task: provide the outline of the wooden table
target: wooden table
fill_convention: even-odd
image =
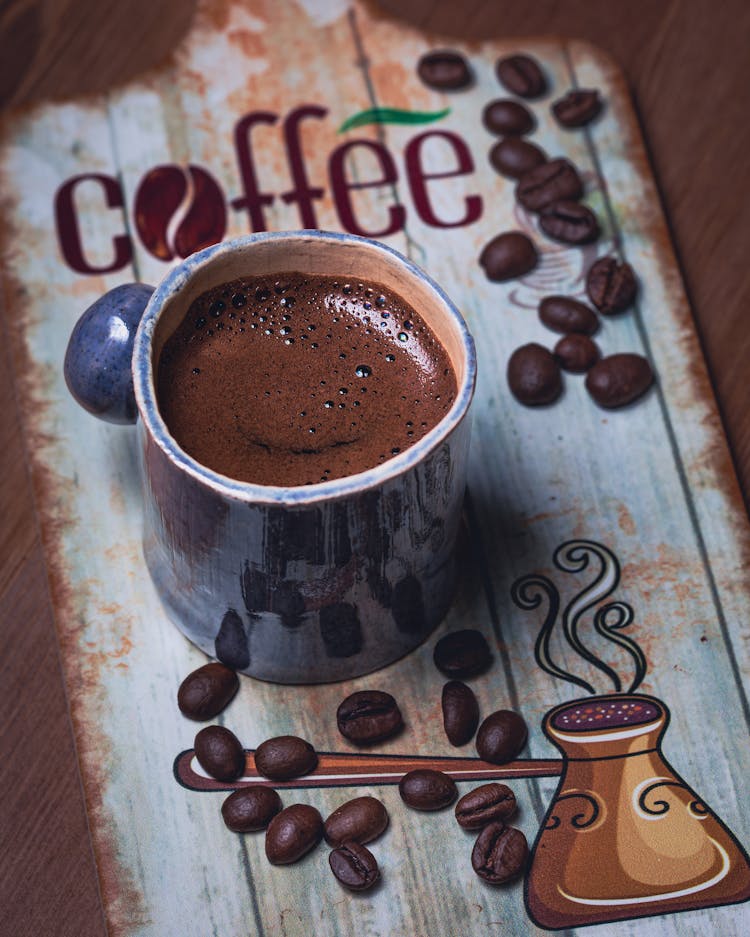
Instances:
[[[732,0],[720,9],[706,0],[634,0],[626,5],[575,0],[504,0],[468,0],[457,17],[453,0],[382,0],[381,6],[430,33],[461,39],[549,34],[590,39],[614,55],[629,77],[662,194],[745,497],[750,500],[750,415],[745,377],[750,346],[750,330],[744,318],[750,299],[748,200],[743,187],[749,150],[747,44],[750,33],[750,7],[741,0]],[[3,484],[0,490],[0,593],[2,688],[6,702],[0,729],[1,851],[0,930],[10,935],[102,935],[105,931],[57,652],[42,551],[32,501],[7,351],[3,346],[0,391],[7,405],[0,414],[0,448],[3,453]],[[11,0],[0,7],[0,96],[4,109],[100,91],[130,79],[165,57],[191,22],[194,4],[170,0],[133,0],[126,4],[88,0]]]

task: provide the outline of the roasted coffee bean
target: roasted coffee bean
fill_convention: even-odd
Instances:
[[[525,721],[519,714],[509,710],[500,710],[491,714],[482,722],[476,737],[476,748],[480,758],[494,764],[504,764],[516,758],[526,743],[528,733]]]
[[[447,738],[452,745],[457,747],[465,744],[473,738],[479,722],[479,707],[477,699],[472,690],[465,684],[459,681],[453,680],[443,686],[441,702],[444,728]]]
[[[219,714],[230,702],[239,688],[239,679],[234,671],[220,663],[209,663],[190,673],[180,685],[177,696],[178,707],[185,717],[198,721],[208,720]]]
[[[489,103],[483,110],[482,119],[484,127],[491,133],[498,135],[521,136],[534,130],[535,122],[532,114],[525,106],[518,102],[508,99],[498,99]]]
[[[517,806],[515,795],[512,790],[504,784],[493,782],[481,786],[469,792],[459,799],[455,808],[455,816],[458,823],[461,827],[468,830],[479,829],[491,822],[508,820],[516,812]]]
[[[329,856],[329,865],[336,879],[344,886],[353,891],[361,891],[371,888],[380,878],[379,868],[376,860],[372,853],[364,846],[354,841],[348,841],[332,851]]]
[[[240,788],[228,796],[222,805],[221,810],[225,824],[232,831],[243,833],[258,831],[266,828],[274,816],[282,810],[282,802],[280,796],[273,788],[257,784],[252,786]]]
[[[573,373],[583,373],[589,370],[600,358],[600,352],[597,346],[588,336],[574,333],[563,337],[558,341],[553,350],[553,354],[564,370]]]
[[[266,830],[265,850],[268,860],[274,864],[289,864],[295,862],[317,845],[323,837],[323,823],[321,815],[314,807],[304,804],[293,804],[274,816]]]
[[[260,744],[255,752],[255,764],[258,771],[262,776],[275,780],[285,780],[302,776],[311,773],[317,765],[318,759],[316,752],[310,743],[296,736],[281,736],[269,739]]]
[[[195,755],[202,768],[213,778],[224,781],[234,780],[241,776],[245,769],[245,753],[243,747],[237,738],[230,730],[218,725],[214,725],[206,727],[198,732],[195,738],[194,745]]]
[[[518,877],[525,869],[528,859],[529,852],[527,840],[521,830],[505,826],[502,822],[495,822],[484,827],[477,839],[472,852],[472,866],[477,875],[490,884],[499,885]]]
[[[558,363],[550,351],[537,343],[530,343],[516,349],[510,357],[507,368],[507,379],[510,390],[519,402],[528,406],[542,405],[551,403],[559,397],[563,388],[561,371]]]
[[[478,675],[488,668],[492,660],[492,655],[488,644],[482,633],[474,629],[464,629],[449,633],[442,637],[435,646],[433,654],[433,659],[436,666],[445,676],[462,679]]]
[[[539,307],[539,318],[546,326],[554,331],[565,334],[576,333],[591,335],[595,333],[599,326],[599,319],[595,312],[584,304],[569,297],[554,295],[543,298]]]
[[[450,50],[439,50],[425,54],[420,58],[417,68],[419,77],[427,86],[436,90],[447,91],[458,90],[468,87],[472,82],[472,74],[466,60],[460,53]]]
[[[182,258],[221,241],[226,230],[226,201],[222,190],[211,174],[200,166],[166,165],[155,166],[142,177],[134,197],[133,215],[138,235],[151,254],[165,261]]]
[[[574,165],[565,158],[556,158],[537,167],[521,177],[515,191],[517,200],[529,211],[539,212],[552,203],[563,200],[573,201],[583,196],[583,183]]]
[[[503,233],[497,236],[484,247],[480,256],[479,261],[490,281],[499,282],[519,277],[533,270],[538,262],[538,255],[533,243],[525,234],[515,231]]]
[[[398,705],[394,697],[385,692],[374,690],[356,692],[342,701],[337,710],[337,723],[339,731],[346,739],[359,745],[367,745],[387,739],[400,731],[403,726],[403,719]]]
[[[561,125],[568,128],[580,127],[592,121],[601,111],[602,103],[598,90],[575,89],[570,91],[563,97],[554,102],[551,107],[553,114]]]
[[[515,54],[499,59],[496,65],[496,74],[502,85],[512,93],[525,98],[533,98],[541,96],[547,89],[547,83],[544,73],[536,60],[526,54]]]
[[[633,303],[637,290],[637,281],[632,267],[627,262],[620,263],[615,257],[605,256],[596,261],[588,271],[586,283],[587,294],[599,311],[606,316],[624,311]]]
[[[416,769],[404,775],[399,784],[399,792],[402,799],[407,805],[415,809],[427,811],[440,810],[450,805],[455,799],[458,793],[456,785],[452,778],[443,772],[431,769]]]
[[[490,162],[497,172],[505,176],[515,179],[519,179],[528,172],[547,161],[547,156],[541,148],[530,142],[516,137],[508,137],[498,141],[491,149],[489,155]]]
[[[361,796],[348,801],[339,807],[325,820],[324,833],[327,842],[332,846],[338,846],[350,840],[363,844],[371,841],[381,835],[388,825],[388,813],[382,802],[371,796]]]
[[[596,403],[605,408],[616,408],[624,406],[634,401],[646,392],[654,381],[654,375],[648,360],[640,355],[628,353],[610,355],[602,359],[593,366],[586,377],[585,386]]]
[[[575,201],[562,200],[553,203],[545,207],[540,216],[540,228],[551,238],[566,244],[577,245],[591,243],[599,237],[600,229],[596,216],[589,208]]]

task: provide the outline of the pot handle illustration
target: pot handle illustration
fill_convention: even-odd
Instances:
[[[68,343],[64,364],[64,377],[71,394],[82,407],[101,419],[118,424],[135,424],[137,416],[132,373],[132,357],[135,334],[154,288],[146,284],[128,283],[114,288],[95,301],[83,314],[75,325]]]

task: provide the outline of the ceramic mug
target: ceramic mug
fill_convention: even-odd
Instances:
[[[138,440],[144,501],[144,554],[149,571],[167,612],[183,633],[206,653],[251,676],[281,683],[327,682],[353,677],[387,665],[417,646],[443,618],[452,600],[456,580],[455,550],[465,488],[470,429],[468,414],[476,377],[475,345],[459,312],[437,284],[410,261],[382,243],[347,235],[314,231],[255,234],[229,240],[192,255],[170,271],[156,289],[135,284],[116,288],[90,307],[73,330],[66,357],[65,376],[73,395],[88,409],[117,423],[138,419]],[[386,462],[357,474],[309,486],[275,487],[236,481],[201,465],[177,445],[160,415],[154,379],[161,349],[198,295],[226,281],[292,270],[323,276],[359,277],[380,283],[407,298],[429,325],[448,354],[457,378],[457,396],[449,412],[416,444]]]

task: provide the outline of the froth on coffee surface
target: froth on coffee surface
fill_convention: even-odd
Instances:
[[[198,297],[162,350],[158,366],[157,389],[160,412],[177,444],[200,463],[230,478],[263,485],[290,486],[313,484],[357,473],[381,464],[414,444],[441,420],[454,402],[458,382],[445,349],[417,311],[400,296],[376,283],[288,272],[262,277],[247,277],[219,285]]]
[[[607,729],[646,724],[660,717],[662,713],[660,708],[653,704],[644,700],[630,700],[624,699],[595,703],[574,705],[556,713],[552,720],[552,725],[557,729],[572,732],[588,732],[596,728]]]

